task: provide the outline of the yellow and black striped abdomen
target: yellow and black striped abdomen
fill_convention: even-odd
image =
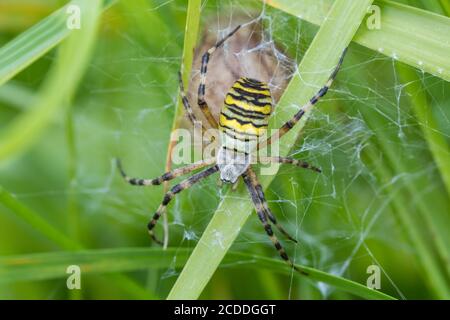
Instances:
[[[239,78],[233,85],[227,94],[221,112],[219,121],[220,129],[228,139],[224,142],[232,140],[238,140],[241,146],[243,141],[254,145],[259,137],[263,135],[267,129],[269,117],[272,110],[272,99],[269,88],[267,84],[253,79],[245,78]]]

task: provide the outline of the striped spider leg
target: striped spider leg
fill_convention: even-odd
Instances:
[[[207,68],[210,57],[219,47],[221,47],[224,42],[238,31],[242,27],[239,25],[232,30],[232,31],[203,54],[202,59],[200,74],[200,83],[198,89],[198,105],[205,116],[208,122],[212,128],[217,128],[218,124],[210,111],[210,110],[205,99],[206,82]]]
[[[181,99],[189,120],[194,127],[196,125],[194,124],[199,122],[195,115],[187,97],[185,93],[184,88],[182,76],[181,72],[178,72],[179,84],[179,90]]]
[[[201,171],[195,174],[172,187],[164,196],[163,200],[157,211],[156,211],[148,225],[148,231],[153,240],[159,244],[163,244],[154,234],[153,229],[161,215],[165,212],[165,209],[174,196],[180,192],[191,187],[193,185],[201,180],[218,171],[218,166],[214,166]],[[189,173],[193,171],[215,163],[215,159],[202,160],[186,166],[172,170],[172,171],[164,173],[162,176],[152,179],[132,178],[127,175],[124,170],[119,159],[117,159],[117,166],[123,178],[130,184],[136,186],[140,186],[159,185],[166,181],[169,181],[178,177]]]
[[[251,180],[254,191],[256,192],[266,216],[272,223],[285,237],[294,242],[296,243],[299,242],[295,239],[278,223],[276,218],[270,209],[265,198],[265,196],[261,185],[258,180],[256,175],[251,167],[248,170],[248,175],[250,175]]]
[[[291,164],[298,167],[311,170],[320,173],[322,172],[320,168],[311,165],[307,162],[288,157],[282,157],[278,156],[270,157],[260,156],[258,160],[262,163],[272,163],[287,164]]]
[[[306,112],[310,110],[323,96],[325,96],[337,75],[343,62],[347,49],[346,47],[341,55],[339,61],[331,75],[325,85],[303,106],[301,108],[293,117],[284,124],[271,136],[264,142],[258,146],[259,149],[271,144],[275,139],[279,139],[295,126],[300,120]]]
[[[269,220],[274,224],[276,228],[290,240],[296,243],[298,242],[291,236],[285,230],[277,221],[275,217],[267,204],[264,193],[262,187],[257,178],[256,175],[250,167],[248,170],[251,171],[253,178],[253,185],[260,199],[262,205],[264,209]],[[291,158],[283,157],[259,157],[260,163],[270,163],[289,164],[306,169],[309,169],[316,172],[321,173],[321,169],[313,166],[306,162],[299,160]]]
[[[275,218],[271,212],[268,206],[261,186],[254,171],[250,167],[242,176],[249,192],[257,214],[267,234],[280,255],[280,257],[296,271],[305,274],[305,272],[296,267],[292,261],[287,254],[285,250],[274,233],[270,224],[268,218],[279,230],[281,232],[291,240],[297,243],[297,241],[290,236],[277,222]]]
[[[211,55],[229,38],[236,32],[241,28],[240,24],[232,30],[232,31],[203,54],[202,59],[200,73],[200,83],[198,89],[198,105],[207,120],[210,127],[213,128],[218,128],[217,122],[213,116],[205,99],[206,83],[207,68],[209,61]],[[183,79],[182,81],[181,73],[179,73],[179,79],[180,95],[186,112],[189,119],[193,125],[198,121],[195,115],[187,97],[184,90]]]
[[[268,84],[255,79],[244,77],[237,79],[226,95],[218,123],[213,117],[205,100],[205,88],[207,68],[210,57],[224,42],[239,30],[240,25],[203,54],[198,91],[198,105],[209,124],[213,128],[219,128],[221,145],[215,158],[194,163],[174,170],[154,179],[131,178],[126,175],[118,160],[118,167],[124,179],[130,184],[140,186],[157,185],[193,171],[208,166],[208,168],[194,174],[171,188],[164,196],[162,202],[148,224],[148,232],[157,243],[161,243],[154,235],[153,230],[158,220],[165,211],[167,206],[175,195],[214,173],[220,172],[220,181],[235,185],[241,176],[247,187],[259,218],[263,225],[266,232],[283,260],[300,273],[305,273],[294,265],[272,230],[272,224],[285,236],[292,241],[297,242],[278,222],[268,205],[262,188],[255,173],[251,167],[252,153],[286,134],[327,92],[338,72],[343,61],[346,50],[342,54],[338,63],[325,85],[297,113],[262,144],[258,144],[258,139],[264,135],[268,127],[269,118],[272,112],[272,97]],[[285,164],[289,164],[318,172],[322,170],[303,161],[285,157],[260,157],[258,161]],[[198,122],[185,94],[182,80],[180,75],[180,95],[188,117],[195,126]]]

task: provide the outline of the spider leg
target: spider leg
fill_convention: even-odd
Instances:
[[[343,62],[347,49],[347,47],[343,52],[340,58],[338,63],[328,80],[326,84],[311,98],[309,102],[302,107],[293,117],[284,124],[270,137],[264,142],[258,146],[259,149],[263,147],[271,144],[275,139],[279,139],[296,125],[307,111],[308,111],[327,93],[335,78]]]
[[[199,122],[194,113],[192,107],[191,107],[184,90],[184,87],[181,72],[178,72],[180,90],[179,90],[182,102],[188,117],[194,127],[196,122]]]
[[[291,236],[290,235],[278,222],[276,218],[270,209],[268,205],[261,185],[253,169],[249,168],[250,179],[252,183],[252,187],[256,192],[260,202],[266,214],[266,215],[276,228],[288,239],[293,242],[298,243],[298,241]]]
[[[151,221],[148,224],[148,231],[153,240],[161,245],[161,241],[157,239],[153,232],[153,229],[161,215],[164,213],[167,206],[176,194],[184,190],[189,188],[196,183],[205,178],[218,171],[219,169],[217,165],[214,166],[199,172],[184,180],[178,184],[172,187],[164,196],[163,200],[161,204],[153,216]]]
[[[256,210],[258,216],[263,225],[266,232],[272,242],[279,253],[279,254],[283,260],[299,273],[307,275],[304,271],[295,266],[288,256],[285,250],[277,238],[274,234],[270,224],[267,220],[264,210],[263,206],[260,201],[257,193],[254,187],[254,183],[252,177],[255,173],[249,169],[248,171],[242,175],[247,186]]]
[[[180,168],[175,169],[171,171],[165,173],[161,176],[153,179],[134,178],[127,176],[122,166],[120,159],[116,159],[116,163],[119,170],[121,174],[125,181],[132,185],[136,186],[140,186],[159,185],[166,181],[169,181],[178,177],[186,174],[200,168],[213,164],[216,160],[214,158],[210,159],[199,161]]]
[[[306,162],[299,160],[287,157],[281,157],[277,156],[279,157],[261,157],[259,158],[261,162],[265,163],[266,162],[274,163],[287,164],[291,164],[296,166],[299,167],[312,170],[316,172],[321,173],[322,172],[320,168],[313,166]]]
[[[196,126],[196,123],[201,124],[204,133],[205,131],[206,133],[206,129],[202,122],[198,120],[194,113],[192,108],[187,97],[185,93],[182,77],[180,71],[178,74],[179,80],[179,84],[180,90],[179,90],[182,102],[185,110],[187,114],[188,118],[194,127]],[[214,139],[213,137],[210,139]]]
[[[205,94],[206,80],[207,68],[210,57],[222,44],[236,32],[237,32],[242,25],[238,25],[235,29],[232,30],[229,34],[219,41],[211,48],[204,53],[202,57],[201,69],[200,78],[200,83],[198,89],[198,105],[212,128],[217,128],[218,126],[217,122],[213,116],[205,100]]]

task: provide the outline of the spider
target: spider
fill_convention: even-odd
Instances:
[[[193,175],[172,187],[165,195],[159,207],[148,224],[148,232],[155,242],[162,244],[156,237],[153,231],[157,222],[174,196],[182,191],[187,189],[203,179],[219,171],[222,183],[236,184],[239,177],[242,177],[253,202],[257,214],[266,232],[282,259],[295,269],[301,272],[293,263],[273,231],[272,224],[286,237],[293,242],[298,242],[287,233],[283,227],[279,225],[276,218],[268,206],[263,190],[251,165],[252,153],[262,147],[281,137],[294,127],[308,110],[312,108],[327,92],[338,72],[343,61],[347,48],[342,54],[337,65],[325,85],[288,121],[284,124],[262,144],[258,144],[258,139],[267,131],[268,123],[272,110],[272,98],[268,84],[255,79],[244,77],[239,78],[232,86],[226,95],[218,123],[211,113],[205,98],[207,67],[211,55],[224,44],[224,42],[239,30],[242,25],[238,26],[203,54],[201,63],[200,82],[198,89],[198,106],[212,128],[218,128],[220,132],[220,147],[215,158],[202,160],[165,173],[161,176],[154,179],[131,178],[125,172],[118,158],[117,166],[123,178],[130,184],[136,186],[158,185],[201,168],[209,167]],[[312,170],[321,173],[320,169],[311,165],[306,162],[286,157],[260,157],[259,159],[267,163],[291,164],[303,168]],[[182,80],[179,74],[179,82],[181,99],[188,117],[192,124],[198,123],[197,119],[185,94]]]

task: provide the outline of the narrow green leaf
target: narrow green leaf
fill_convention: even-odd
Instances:
[[[362,20],[367,8],[373,2],[369,0],[354,2],[336,0],[334,4],[299,66],[299,71],[289,84],[276,109],[277,111],[271,120],[269,128],[278,128],[298,110],[299,106],[307,102],[326,81],[330,75],[345,47],[349,44]],[[220,204],[169,295],[167,299],[197,299],[217,268],[253,210],[253,206],[242,186],[236,193],[226,195]],[[294,144],[309,115],[308,112],[299,124],[285,136],[280,144],[280,155],[287,155]],[[274,176],[265,176],[260,180],[265,189],[270,183]],[[301,79],[298,74],[302,75]]]
[[[198,35],[200,22],[201,6],[201,0],[191,0],[188,4],[186,23],[184,43],[181,69],[183,81],[186,88],[188,84],[193,62],[193,57]],[[182,102],[180,97],[178,95],[177,106],[175,112],[175,118],[174,126],[177,125],[175,122],[180,120],[179,119],[184,110]]]
[[[0,133],[0,159],[12,156],[22,151],[34,141],[53,118],[54,114],[70,100],[87,65],[97,32],[97,23],[100,13],[102,1],[77,0],[70,2],[79,6],[82,14],[81,29],[74,31],[68,39],[59,48],[59,54],[44,84],[40,94],[35,99],[35,103],[8,127]],[[66,24],[65,7],[12,41],[0,50],[0,84],[10,78],[60,42],[68,35]],[[36,213],[26,207],[4,190],[0,188],[0,202],[7,207],[37,230],[63,248],[70,250],[82,248],[79,244],[73,241],[51,225]],[[145,291],[132,280],[119,274],[114,276],[117,284],[138,298],[152,298],[153,295]],[[16,65],[14,72],[8,72],[11,63]],[[114,1],[106,1],[105,5],[110,5]],[[45,46],[40,46],[41,42],[45,42]],[[39,41],[35,42],[36,37]],[[40,39],[37,35],[41,35]]]
[[[0,87],[0,101],[12,107],[17,108],[17,110],[23,111],[30,107],[34,103],[35,96],[33,91],[13,81],[11,81],[1,86]]]
[[[192,67],[194,51],[195,49],[200,22],[201,6],[201,0],[191,0],[188,4],[185,32],[183,51],[182,58],[181,70],[180,70],[185,88],[187,89]],[[179,126],[184,114],[184,109],[180,94],[178,94],[176,107],[172,125],[171,132],[175,131]],[[170,138],[166,159],[166,170],[170,170],[172,163],[171,155],[173,144],[176,142]],[[168,236],[167,219],[167,215],[164,215],[164,223],[165,227],[164,238],[164,248],[167,248],[169,235]]]
[[[405,89],[411,102],[411,106],[414,111],[428,145],[437,165],[444,183],[447,189],[447,192],[450,196],[450,149],[444,137],[440,132],[432,112],[432,109],[427,100],[426,89],[422,86],[420,78],[417,75],[415,71],[403,65],[398,65],[397,68],[404,83],[406,83]]]
[[[450,14],[450,2],[447,0],[440,0],[441,5],[447,16],[449,16]]]
[[[37,213],[27,207],[0,186],[0,204],[11,210],[17,216],[26,222],[35,230],[53,242],[61,248],[68,250],[67,255],[74,255],[73,250],[81,250],[83,246],[70,238],[58,229],[50,224]],[[155,298],[151,293],[146,291],[134,281],[123,275],[118,274],[113,275],[116,284],[137,298],[142,299]],[[2,277],[0,275],[0,283]]]
[[[94,44],[97,33],[98,18],[100,14],[101,0],[90,1],[86,0],[78,0],[71,3],[79,6],[82,16],[80,29],[73,32],[60,48],[58,57],[51,69],[36,100],[35,104],[25,112],[20,115],[7,127],[0,132],[0,161],[15,156],[24,151],[36,141],[42,132],[51,121],[57,112],[67,106],[67,102],[76,90],[79,81],[84,72],[90,57],[91,50]],[[8,58],[17,56],[22,57],[21,52],[17,53],[11,52],[11,46],[2,51],[7,55],[0,62],[0,67],[12,62]],[[55,22],[55,27],[67,29],[65,25],[61,26]],[[28,40],[22,38],[17,42],[22,43]],[[59,15],[57,21],[62,20]],[[20,50],[26,50],[25,46]]]
[[[50,224],[38,214],[30,209],[24,205],[8,192],[0,185],[0,204],[13,211],[17,216],[21,218],[32,226],[32,227],[40,232],[49,239],[58,245],[62,248],[69,250],[80,249],[81,246],[69,238],[59,230]]]
[[[424,276],[428,280],[427,284],[430,289],[436,293],[437,297],[445,299],[449,297],[449,292],[447,287],[447,283],[445,278],[440,270],[437,260],[422,233],[423,226],[412,216],[410,211],[404,206],[408,199],[404,194],[393,196],[396,192],[393,185],[389,185],[385,186],[385,193],[392,196],[392,205],[397,216],[404,228],[406,233],[417,252],[417,259],[422,268]],[[382,165],[380,166],[376,166],[375,173],[381,181],[391,181],[395,178],[388,166]],[[372,164],[380,160],[376,156],[375,147],[368,147],[363,151],[371,160]]]
[[[62,278],[67,276],[66,269],[68,265],[78,265],[84,274],[112,273],[151,269],[176,268],[183,266],[192,250],[185,248],[169,248],[165,250],[158,248],[121,248],[117,249],[83,250],[74,253],[66,252],[41,253],[4,257],[0,257],[0,283],[8,283],[22,281],[31,281]],[[295,275],[315,281],[319,281],[362,298],[371,299],[395,299],[388,295],[352,281],[308,267],[298,266],[302,271],[306,272],[309,276],[302,276],[296,272]],[[245,267],[269,270],[273,272],[290,275],[290,271],[282,261],[262,257],[255,255],[229,252],[224,261],[223,267],[231,268],[236,267]]]
[[[71,2],[38,23],[2,47],[0,49],[0,86],[52,49],[68,36],[73,31],[66,27],[66,23],[68,15],[66,12],[68,6],[72,4],[78,4],[78,0]],[[103,7],[104,10],[110,7],[116,0],[104,0]]]

